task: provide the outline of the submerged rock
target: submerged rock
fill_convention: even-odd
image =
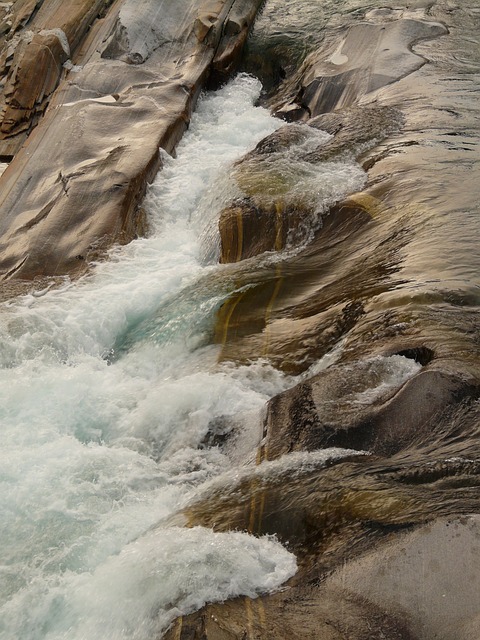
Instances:
[[[256,147],[237,163],[233,174],[236,184],[245,195],[221,211],[219,224],[222,263],[235,262],[258,255],[266,251],[277,251],[300,244],[310,237],[312,232],[323,225],[327,216],[344,215],[351,203],[335,204],[350,190],[361,185],[363,176],[352,160],[391,133],[399,129],[402,119],[398,109],[370,105],[366,107],[355,107],[312,119],[305,125],[294,124],[282,127],[258,143]],[[341,175],[342,164],[352,163],[352,168]]]

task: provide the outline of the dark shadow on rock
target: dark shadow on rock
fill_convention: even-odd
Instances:
[[[269,403],[266,421],[267,427],[267,445],[270,457],[274,458],[291,451],[308,450],[330,447],[351,448],[389,456],[415,445],[418,450],[426,442],[432,443],[447,428],[450,415],[449,409],[465,401],[474,402],[480,397],[480,385],[459,376],[432,369],[421,371],[402,384],[400,388],[393,386],[382,391],[378,388],[379,397],[368,394],[368,384],[375,385],[372,375],[373,364],[353,363],[348,365],[333,366],[312,379],[277,396]],[[385,374],[379,372],[379,383]],[[367,395],[362,402],[362,393]]]
[[[412,52],[412,44],[423,39],[430,39],[448,33],[447,29],[439,23],[431,23],[408,19],[401,19],[381,24],[374,24],[366,22],[350,27],[347,32],[330,38],[320,49],[309,56],[294,77],[287,79],[271,103],[272,108],[277,115],[288,120],[298,120],[300,109],[307,115],[299,115],[304,119],[352,105],[362,97],[396,81],[410,74],[424,65],[426,60]]]

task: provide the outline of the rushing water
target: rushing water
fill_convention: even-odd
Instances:
[[[392,204],[353,225],[347,255],[341,246],[341,223],[330,220],[331,245],[319,235],[303,254],[293,251],[283,263],[272,254],[237,265],[217,265],[213,232],[220,209],[238,195],[232,163],[281,124],[255,105],[261,85],[243,75],[222,90],[203,99],[175,159],[164,157],[164,168],[146,198],[151,234],[111,253],[109,262],[96,265],[93,273],[74,284],[66,280],[62,288],[35,292],[0,307],[0,423],[3,429],[0,456],[0,640],[149,640],[159,635],[175,617],[201,607],[203,603],[242,594],[250,596],[276,589],[296,572],[296,558],[272,537],[254,537],[241,532],[217,533],[206,527],[185,528],[177,512],[201,510],[211,494],[250,501],[240,488],[251,478],[254,485],[322,469],[329,460],[351,454],[347,449],[296,453],[254,467],[256,447],[261,438],[261,416],[266,400],[334,361],[342,347],[342,337],[326,315],[339,301],[346,331],[359,299],[378,315],[358,330],[350,348],[354,361],[336,369],[349,380],[364,350],[370,356],[362,362],[356,384],[342,391],[343,416],[369,405],[419,372],[420,364],[399,356],[370,355],[371,344],[386,326],[392,335],[428,329],[424,342],[467,363],[477,361],[478,293],[477,209],[471,204],[475,166],[453,143],[469,133],[461,118],[474,117],[478,91],[469,85],[458,91],[458,123],[437,121],[438,113],[453,115],[448,109],[410,111],[410,124],[421,118],[428,135],[418,126],[419,156],[433,158],[419,181],[410,139],[404,168],[395,156],[396,180],[387,185]],[[263,69],[267,77],[294,68],[323,37],[320,27],[363,19],[359,1],[283,4],[272,0],[259,20],[251,45],[251,61],[269,38],[280,69]],[[350,157],[303,170],[306,181],[299,189],[310,194],[321,181],[327,205],[364,185],[365,173]],[[221,347],[213,343],[216,311],[233,295],[236,305],[230,308],[248,321],[253,307],[258,314],[244,332],[247,339],[231,357],[246,364],[219,362]],[[284,375],[263,359],[249,361],[250,353],[276,353],[282,361],[297,348],[302,370],[326,350],[328,355],[299,377]],[[450,82],[452,72],[448,49],[443,49],[442,71]],[[323,415],[340,413],[335,396],[323,409]],[[209,445],[222,439],[228,429],[235,433],[223,449]],[[438,94],[427,100],[443,106],[443,85],[437,84]],[[463,450],[454,437],[446,450],[450,456]],[[333,334],[335,351],[329,341],[317,350],[318,341]],[[469,171],[458,181],[459,157]],[[404,87],[406,104],[419,103]],[[302,302],[297,328],[294,302]],[[429,3],[417,2],[420,19]],[[431,441],[432,461],[438,456],[437,444]],[[440,126],[452,128],[446,142]],[[241,340],[240,322],[233,326]]]
[[[217,348],[208,345],[215,309],[227,292],[195,283],[217,267],[201,263],[199,235],[205,221],[194,215],[203,197],[209,199],[209,185],[232,161],[278,125],[265,110],[252,106],[259,90],[258,82],[244,76],[222,91],[203,100],[175,160],[165,157],[165,167],[147,198],[152,230],[149,237],[113,251],[109,262],[97,265],[94,274],[76,284],[27,296],[2,308],[0,354],[2,446],[0,468],[1,557],[0,564],[0,636],[3,640],[43,638],[93,639],[148,638],[177,614],[230,595],[255,593],[277,587],[295,571],[295,558],[272,539],[257,539],[241,533],[217,534],[205,529],[163,528],[157,524],[183,505],[206,480],[231,468],[231,461],[217,450],[200,447],[214,418],[258,413],[267,398],[292,383],[263,361],[241,368],[217,364]],[[125,336],[133,334],[136,338],[125,346]]]
[[[175,158],[164,157],[164,167],[146,198],[151,234],[112,251],[108,262],[96,265],[93,273],[72,285],[67,279],[62,288],[35,292],[2,306],[0,321],[0,421],[2,425],[2,447],[0,453],[0,640],[151,640],[176,617],[208,602],[242,594],[251,596],[277,588],[296,572],[296,558],[274,539],[237,532],[216,533],[206,527],[182,528],[173,514],[224,486],[232,492],[254,469],[256,447],[261,437],[261,413],[267,399],[296,383],[301,378],[285,375],[260,358],[240,366],[218,361],[221,348],[213,343],[216,310],[237,289],[251,286],[245,272],[252,268],[251,278],[262,278],[262,258],[239,265],[217,265],[215,251],[207,251],[220,209],[238,195],[232,163],[281,124],[255,103],[261,89],[258,81],[242,75],[225,88],[203,99]],[[328,204],[363,186],[365,175],[351,157],[307,171],[309,193],[316,183],[319,201]],[[372,380],[349,398],[357,406],[414,376],[419,366],[400,356],[372,359]],[[260,474],[291,474],[296,469],[321,468],[327,460],[352,453],[340,449],[313,454],[291,455],[262,467]],[[232,428],[236,434],[224,450],[209,445]],[[303,376],[317,372],[335,359],[335,352],[314,365]],[[277,259],[271,253],[263,263],[267,273]]]
[[[241,594],[252,596],[276,588],[296,572],[296,558],[271,537],[256,538],[245,533],[215,533],[206,528],[178,528],[170,516],[205,493],[214,478],[217,486],[234,486],[238,479],[253,472],[256,447],[261,437],[261,413],[267,399],[297,382],[260,359],[243,366],[218,362],[219,347],[212,344],[215,312],[235,287],[228,266],[204,259],[206,238],[215,227],[219,209],[237,193],[232,162],[280,125],[265,109],[254,106],[261,84],[249,76],[239,76],[233,83],[203,99],[175,159],[165,156],[163,168],[146,199],[151,231],[149,236],[113,250],[108,262],[97,264],[92,274],[72,285],[67,279],[62,288],[39,291],[2,305],[0,332],[0,418],[3,430],[0,463],[0,532],[2,543],[0,565],[0,639],[5,640],[93,640],[150,639],[177,617],[209,602]],[[342,194],[351,172],[353,185],[365,179],[358,166],[339,163],[337,183],[334,164],[318,168],[318,180],[330,181],[329,190]],[[279,461],[268,473],[282,473],[291,468],[321,467],[326,460],[350,453],[338,449]],[[236,434],[224,450],[211,446],[211,437],[235,428]],[[310,373],[328,365],[332,358],[315,364]],[[393,378],[404,376],[401,364]]]

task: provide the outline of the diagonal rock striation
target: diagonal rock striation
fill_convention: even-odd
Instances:
[[[16,134],[29,130],[48,102],[48,108],[39,124],[32,132],[1,179],[0,204],[0,271],[4,280],[84,273],[89,261],[116,242],[126,242],[145,230],[145,221],[140,204],[147,185],[161,165],[159,147],[171,153],[188,124],[193,106],[215,63],[215,73],[227,75],[242,47],[260,1],[206,0],[186,0],[168,4],[149,0],[140,3],[127,0],[110,3],[91,0],[75,3],[74,11],[53,0],[43,3],[37,12],[25,17],[30,31],[20,35],[7,76],[3,122],[4,156],[14,155]],[[31,70],[37,60],[44,62],[34,75]],[[63,65],[71,55],[72,64]],[[38,58],[38,47],[45,53]]]

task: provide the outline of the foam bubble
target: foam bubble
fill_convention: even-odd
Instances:
[[[344,401],[362,405],[368,405],[392,389],[398,388],[410,378],[420,371],[422,366],[414,360],[400,355],[394,355],[390,356],[379,356],[369,359],[364,363],[366,388],[354,394]]]

